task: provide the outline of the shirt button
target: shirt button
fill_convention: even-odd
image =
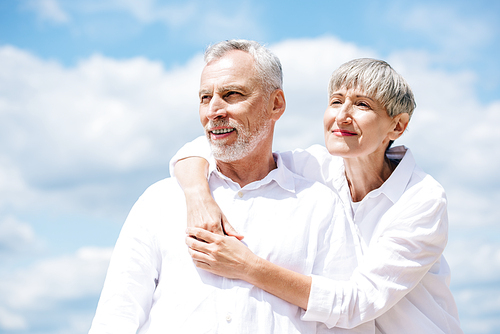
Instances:
[[[241,199],[243,197],[243,193],[240,191],[239,190],[238,195]]]
[[[231,313],[228,313],[226,316],[226,320],[227,322],[231,322],[232,318]]]

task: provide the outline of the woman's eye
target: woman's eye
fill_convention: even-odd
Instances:
[[[370,108],[370,107],[367,103],[363,102],[359,102],[358,105],[359,106],[366,108]]]
[[[341,101],[339,100],[333,100],[332,102],[331,100],[331,105],[340,105],[341,103]]]

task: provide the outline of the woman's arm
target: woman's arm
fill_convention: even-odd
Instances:
[[[198,157],[190,157],[177,162],[175,170],[175,175],[184,192],[186,198],[187,212],[187,227],[199,227],[221,235],[231,235],[241,240],[244,237],[238,233],[229,223],[217,204],[211,195],[207,179],[208,169],[208,163],[204,158]]]
[[[175,175],[176,179],[183,190],[186,198],[187,212],[187,227],[196,226],[221,235],[227,234],[235,237],[241,240],[243,237],[230,225],[225,216],[211,195],[207,179],[209,168],[208,160],[211,154],[209,146],[204,137],[198,137],[198,138],[182,147],[170,161],[170,166],[171,174]]]
[[[352,328],[367,321],[378,318],[407,296],[416,286],[423,282],[423,278],[429,273],[438,269],[432,266],[440,259],[447,240],[447,218],[445,198],[432,197],[428,192],[422,191],[422,195],[408,194],[395,215],[387,213],[377,224],[377,231],[364,253],[362,260],[348,282],[327,279],[332,275],[326,271],[323,278],[313,279],[307,313],[302,320],[323,322],[329,327]],[[423,290],[418,296],[419,304],[441,310],[434,299],[432,287],[420,286]],[[448,289],[444,284],[440,289]],[[330,270],[336,270],[331,265]],[[439,292],[444,295],[446,291]]]
[[[417,285],[440,257],[446,243],[447,226],[446,209],[446,201],[432,200],[419,202],[417,206],[408,206],[407,213],[389,222],[384,231],[374,244],[367,249],[362,263],[354,272],[350,280],[332,279],[343,266],[342,262],[326,261],[323,272],[311,277],[299,274],[275,265],[256,256],[242,243],[233,238],[217,236],[201,229],[188,229],[186,242],[190,248],[190,253],[197,266],[218,275],[235,279],[242,279],[282,299],[307,310],[302,320],[322,322],[329,327],[352,328],[379,317],[401,300]]]
[[[288,302],[307,310],[307,306],[311,284],[311,277],[283,268],[259,257],[254,254],[241,242],[235,238],[226,236],[220,236],[202,229],[196,228],[188,228],[186,242],[189,247],[189,251],[197,267],[218,275],[234,279],[241,279]]]
[[[211,155],[210,148],[205,137],[200,137],[183,146],[170,161],[170,173],[176,177],[186,196],[187,210],[187,227],[199,227],[215,233],[231,235],[241,240],[243,238],[229,223],[217,204],[212,198],[207,179],[209,168],[208,160]],[[330,167],[332,167],[332,161],[340,161],[337,157],[332,157],[324,147],[319,145],[314,145],[306,150],[299,149],[279,153],[285,166],[293,172],[300,175],[328,185],[330,176]]]

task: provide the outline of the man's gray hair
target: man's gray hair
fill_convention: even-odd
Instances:
[[[257,42],[246,40],[227,40],[208,47],[205,52],[204,59],[206,64],[223,57],[228,52],[235,50],[243,51],[248,53],[253,57],[255,64],[255,68],[260,79],[263,87],[266,92],[270,93],[276,89],[282,89],[283,81],[282,67],[279,58],[276,56],[269,50]]]
[[[353,60],[343,64],[336,70],[332,74],[329,85],[329,98],[337,90],[343,88],[348,88],[359,89],[369,96],[374,98],[385,107],[389,116],[393,117],[402,113],[407,113],[411,116],[416,106],[414,96],[410,87],[403,77],[399,74],[385,61],[367,58],[362,58]]]

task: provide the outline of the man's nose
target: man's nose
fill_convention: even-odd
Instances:
[[[211,99],[209,105],[208,104],[207,118],[211,119],[215,119],[221,117],[225,117],[226,115],[226,108],[225,101],[220,97],[216,95],[214,95]]]

